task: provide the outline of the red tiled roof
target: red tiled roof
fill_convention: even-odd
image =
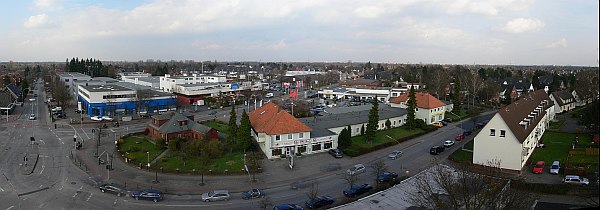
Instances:
[[[416,100],[416,106],[419,108],[424,108],[429,109],[441,107],[447,105],[428,93],[421,92],[417,92],[416,94],[415,92]],[[395,104],[405,103],[409,98],[409,92],[406,92],[398,97],[397,97],[390,99],[390,103],[397,103]]]
[[[309,132],[312,130],[310,128],[300,121],[284,110],[280,109],[277,105],[272,102],[270,102],[253,111],[248,114],[251,124],[255,131],[261,133],[265,133],[269,135],[280,134],[285,134],[303,132]]]

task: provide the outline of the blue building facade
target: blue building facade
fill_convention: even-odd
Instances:
[[[96,103],[92,103],[88,102],[84,97],[78,96],[78,101],[81,102],[81,107],[84,111],[89,117],[94,116],[117,116],[130,115],[135,114],[139,112],[143,113],[147,113],[164,112],[170,110],[174,110],[177,105],[177,99],[174,97],[164,98],[166,97],[152,98],[148,99],[141,102],[134,101],[118,102]]]

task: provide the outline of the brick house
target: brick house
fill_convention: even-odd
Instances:
[[[190,113],[167,112],[161,115],[154,115],[147,127],[150,136],[155,139],[162,138],[167,142],[172,139],[218,139],[218,132],[216,129],[208,127],[194,121],[194,115]]]

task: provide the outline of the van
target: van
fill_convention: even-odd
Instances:
[[[566,175],[564,179],[563,180],[564,183],[568,184],[583,185],[587,185],[589,184],[589,180],[586,178],[582,178],[576,175]]]
[[[272,93],[268,93],[264,96],[267,98],[275,97],[274,96],[274,94]]]

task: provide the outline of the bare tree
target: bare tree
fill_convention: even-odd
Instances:
[[[307,198],[311,201],[316,199],[319,193],[319,191],[318,184],[314,183],[312,183],[311,186],[306,193]]]
[[[370,168],[373,170],[372,173],[375,177],[379,176],[382,173],[387,170],[387,166],[383,160],[382,159],[378,159],[370,165]]]
[[[440,67],[441,68],[431,68],[431,70],[430,74],[431,79],[425,82],[427,84],[427,88],[429,91],[431,93],[440,99],[444,97],[446,94],[446,90],[449,86],[449,80],[450,78],[448,72]]]
[[[266,210],[270,209],[273,205],[273,204],[270,198],[269,197],[265,197],[265,198],[260,200],[257,202],[259,209]]]
[[[70,101],[71,97],[71,96],[67,87],[65,87],[57,78],[56,81],[54,83],[52,90],[52,94],[55,99],[56,99],[57,103],[58,106],[65,105]]]
[[[416,178],[415,181],[416,192],[408,192],[407,201],[417,206],[434,209],[464,209],[468,210],[483,209],[526,209],[530,207],[534,199],[532,194],[522,191],[511,189],[509,180],[491,176],[498,173],[500,169],[498,161],[491,161],[485,169],[476,173],[467,171],[465,167],[452,168],[441,165],[437,165],[422,178]]]
[[[353,186],[356,182],[358,179],[358,174],[354,173],[350,174],[348,173],[344,173],[343,179],[348,183],[349,187]]]
[[[136,107],[136,111],[139,116],[141,111],[141,110],[145,110],[147,113],[148,109],[147,104],[149,99],[152,97],[150,91],[146,90],[136,90],[136,96],[133,100]]]

